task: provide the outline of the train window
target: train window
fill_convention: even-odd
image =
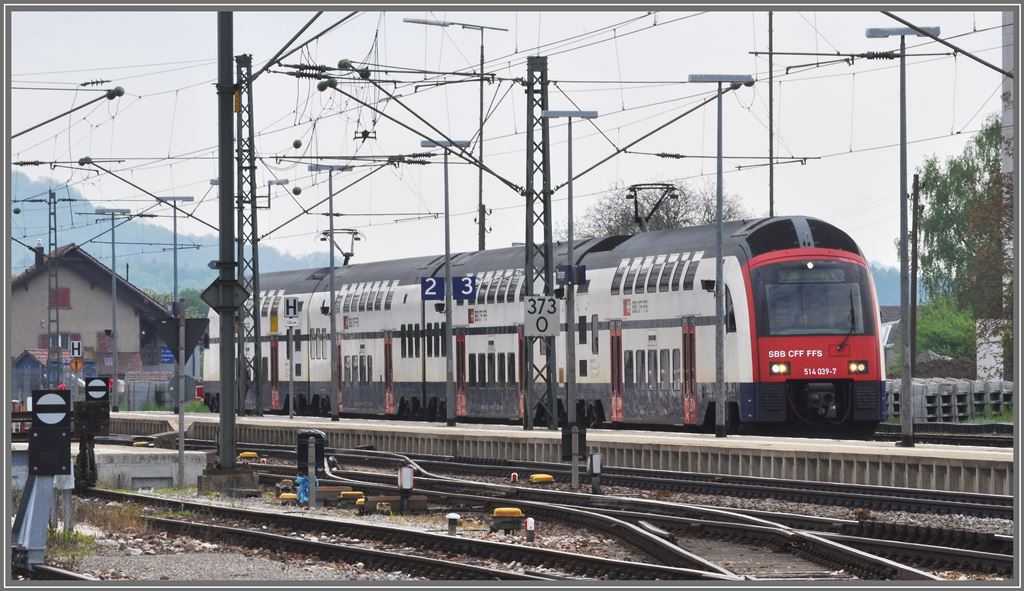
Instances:
[[[263,300],[261,308],[261,317],[268,317],[268,311],[272,302],[272,298],[268,295],[266,295],[270,292],[264,292]]]
[[[362,384],[366,382],[366,355],[359,355],[359,383]]]
[[[295,376],[297,377],[301,377],[302,375],[302,364],[300,363],[296,363],[295,366]]]
[[[593,355],[599,355],[599,330],[598,315],[594,313],[591,318],[591,346]]]
[[[755,257],[766,252],[791,248],[800,248],[800,243],[796,230],[791,220],[783,219],[767,223],[748,235],[746,240],[751,252],[751,256]]]
[[[672,349],[672,377],[673,387],[678,390],[680,387],[681,365],[681,356],[679,347]]]
[[[578,339],[578,344],[586,344],[587,340],[587,318],[584,314],[578,317],[577,327]]]
[[[476,384],[477,373],[476,368],[476,356],[473,354],[469,354],[468,357],[469,384],[475,386]]]
[[[414,345],[414,353],[413,357],[418,358],[420,357],[421,328],[419,324],[415,324],[415,329],[412,336]]]
[[[728,285],[726,285],[725,293],[726,305],[726,332],[736,332],[736,323],[735,312],[733,303]]]
[[[426,323],[426,357],[430,358],[434,357],[434,323]]]
[[[508,289],[508,286],[512,278],[512,270],[506,270],[499,285],[496,296],[496,303],[504,303],[506,299],[506,293]]]
[[[486,366],[486,354],[482,353],[477,354],[478,362],[478,371],[479,385],[486,386],[488,378]]]
[[[393,281],[387,292],[387,294],[384,305],[384,310],[387,311],[392,309],[392,301],[395,293],[395,289],[397,285],[397,280]]]
[[[440,357],[447,357],[447,326],[445,322],[440,323],[440,330],[439,334],[440,342]]]
[[[297,353],[302,350],[302,339],[301,341],[302,331],[299,329],[294,329],[294,349]]]
[[[478,279],[476,304],[485,304],[487,291],[490,283],[493,272],[487,272],[482,275],[482,279]]]
[[[579,362],[579,377],[586,377],[588,373],[587,366],[587,360],[581,359]]]
[[[495,303],[496,293],[499,285],[501,281],[502,272],[496,272],[491,281],[489,287],[486,297],[486,303],[491,304]]]
[[[645,385],[647,376],[646,371],[646,359],[644,350],[636,350],[636,382],[639,388]]]
[[[621,280],[628,267],[628,259],[622,259],[617,267],[611,282],[611,295],[619,295],[621,290]]]
[[[688,266],[683,282],[683,290],[692,290],[695,276],[700,263],[703,252],[701,251],[695,253],[693,259]]]
[[[487,353],[487,376],[491,385],[496,384],[496,358],[495,353]]]
[[[525,296],[526,290],[526,283],[525,277],[520,281],[519,285],[518,296],[518,301],[522,301]]]
[[[666,255],[659,255],[656,260],[653,268],[652,268],[647,281],[646,289],[647,293],[654,293],[657,291],[658,281],[660,276],[665,268],[665,264],[667,257]]]
[[[670,280],[674,270],[676,268],[679,258],[678,253],[673,253],[669,255],[659,281],[658,290],[660,292],[669,292]]]
[[[369,299],[371,291],[369,284],[364,284],[362,292],[360,298],[358,308],[358,312],[366,311],[367,307],[367,303]]]
[[[645,284],[648,276],[652,270],[655,257],[651,256],[645,258],[639,274],[636,280],[636,284],[634,287],[634,293],[640,294],[645,293]]]
[[[510,280],[508,288],[508,292],[506,295],[506,301],[509,303],[515,302],[515,296],[518,286],[523,282],[523,271],[518,269],[513,271],[513,274]]]
[[[373,382],[373,365],[372,356],[367,356],[367,383]]]
[[[346,294],[343,305],[343,312],[350,312],[355,291],[352,289]]]
[[[386,288],[383,284],[377,293],[374,305],[374,310],[378,311],[382,310],[383,299],[386,291]]]
[[[826,248],[837,249],[859,254],[860,252],[855,242],[843,231],[825,222],[807,217],[806,221],[811,231],[815,248]]]
[[[516,372],[515,353],[509,353],[507,357],[507,365],[508,369],[507,374],[509,384],[513,385],[517,383],[516,376]]]
[[[668,385],[670,377],[670,363],[669,359],[670,353],[669,349],[660,349],[660,380],[662,385]]]
[[[652,387],[656,385],[658,381],[658,361],[657,350],[653,349],[647,350],[648,372],[648,384]]]
[[[637,273],[639,272],[642,259],[638,257],[631,262],[630,267],[625,279],[622,289],[622,293],[625,295],[629,295],[633,293],[633,288]]]
[[[687,262],[689,259],[689,253],[683,253],[680,257],[673,273],[670,290],[673,291],[679,291],[681,278]]]
[[[505,353],[497,353],[497,383],[502,386],[506,385],[506,376]]]
[[[630,385],[634,384],[633,352],[630,349],[624,352],[624,378],[625,384]]]
[[[406,324],[400,324],[400,354],[401,358],[406,358],[407,354],[406,328]]]

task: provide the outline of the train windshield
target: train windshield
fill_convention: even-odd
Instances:
[[[862,335],[874,333],[872,298],[865,268],[853,264],[831,261],[794,261],[767,265],[753,270],[753,278],[759,310],[757,314],[758,334],[762,336],[828,335]]]

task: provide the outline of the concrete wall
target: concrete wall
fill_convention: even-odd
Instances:
[[[67,263],[59,267],[59,287],[70,289],[70,307],[59,311],[61,333],[81,333],[83,349],[94,350],[97,345],[97,333],[112,328],[111,292],[109,279],[96,285],[73,270]],[[29,348],[38,348],[39,336],[47,333],[48,303],[48,275],[44,272],[25,284],[12,289],[9,305],[11,311],[10,350],[16,355]],[[118,333],[118,351],[123,352],[138,352],[140,348],[140,319],[136,309],[119,297],[117,313]],[[99,365],[103,365],[103,359],[97,359]]]

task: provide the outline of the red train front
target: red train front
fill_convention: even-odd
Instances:
[[[775,423],[786,423],[788,429],[804,427],[817,432],[834,427],[836,433],[872,433],[886,414],[883,359],[879,342],[879,322],[874,288],[866,262],[854,249],[808,247],[773,250],[753,257],[747,262],[745,276],[750,304],[752,351],[753,387],[741,394],[741,420],[765,426]]]

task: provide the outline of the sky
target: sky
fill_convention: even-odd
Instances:
[[[480,88],[476,81],[438,85],[436,72],[476,72],[481,41],[479,31],[405,23],[404,18],[447,20],[509,29],[485,32],[486,71],[496,78],[483,89],[489,114],[484,133],[484,164],[515,185],[523,186],[526,156],[524,79],[527,55],[548,55],[550,109],[598,110],[598,119],[573,124],[573,167],[576,174],[711,96],[713,85],[685,83],[689,74],[752,74],[758,82],[723,97],[724,188],[754,217],[768,214],[768,166],[768,145],[768,58],[750,53],[768,50],[768,12],[672,10],[651,13],[587,10],[568,12],[362,12],[284,61],[335,67],[339,60],[381,65],[382,88],[399,96],[394,100],[367,84],[347,79],[338,88],[383,110],[384,117],[335,91],[317,92],[315,80],[293,78],[290,68],[273,66],[255,82],[253,92],[259,195],[271,194],[257,221],[263,243],[299,255],[326,249],[318,234],[327,227],[326,204],[299,214],[327,196],[327,174],[308,172],[305,157],[317,155],[385,155],[419,153],[422,135],[476,139]],[[163,10],[107,12],[86,9],[74,12],[16,11],[10,14],[10,67],[5,80],[11,100],[11,132],[17,133],[100,95],[88,89],[123,86],[124,97],[101,101],[11,140],[9,161],[76,161],[82,157],[125,160],[102,165],[157,196],[192,195],[194,216],[217,226],[217,192],[208,181],[217,176],[216,13]],[[849,232],[871,261],[898,266],[899,60],[867,60],[833,63],[835,56],[776,55],[774,96],[775,154],[800,160],[775,165],[775,214],[817,216]],[[366,238],[355,244],[355,263],[443,253],[443,165],[437,156],[427,165],[386,166],[350,187],[345,187],[377,168],[361,161],[354,171],[335,174],[337,226],[358,229]],[[943,160],[960,153],[988,115],[1000,113],[1001,74],[927,39],[907,38],[908,164],[911,173],[931,155]],[[713,101],[630,148],[574,181],[576,219],[611,189],[636,183],[683,179],[694,186],[714,187],[717,111]],[[775,11],[774,51],[830,54],[898,50],[898,39],[867,39],[865,28],[903,26],[878,11]],[[979,12],[897,12],[918,26],[940,26],[943,38],[1001,67],[1002,14]],[[249,53],[259,68],[308,22],[314,13],[253,10],[234,13],[234,54]],[[117,177],[63,166],[14,166],[34,180],[50,177],[58,187],[67,182],[98,207],[148,208],[155,200]],[[477,169],[456,159],[449,166],[452,252],[476,250]],[[484,201],[491,210],[487,248],[507,247],[524,240],[524,199],[498,179],[484,174]],[[552,186],[565,184],[568,157],[566,125],[554,121],[551,128]],[[331,9],[320,16],[295,42],[300,45],[349,13]],[[179,218],[179,232],[211,238],[214,232],[197,220]],[[554,193],[555,227],[566,225],[566,188]],[[27,241],[46,236],[37,229],[20,229],[15,215],[11,232]],[[164,216],[147,221],[171,227],[170,209],[160,206],[147,211]],[[682,159],[657,158],[659,151],[687,155]],[[288,186],[266,186],[272,179],[289,179]],[[92,80],[110,81],[86,88],[78,85]]]

